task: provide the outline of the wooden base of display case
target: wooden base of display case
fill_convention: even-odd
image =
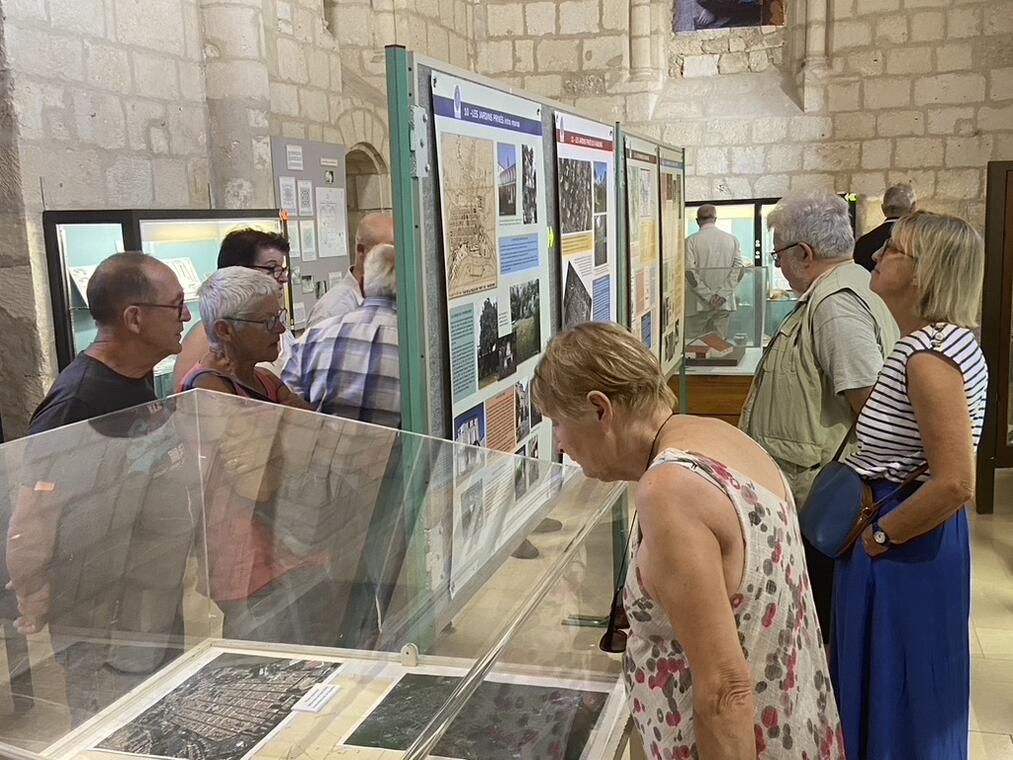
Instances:
[[[741,411],[752,382],[752,376],[730,376],[696,375],[687,375],[687,410],[689,414],[720,419],[737,427]],[[678,392],[678,378],[674,378],[673,391]]]

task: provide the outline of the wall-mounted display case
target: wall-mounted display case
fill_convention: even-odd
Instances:
[[[522,757],[615,758],[628,717],[618,658],[595,648],[601,629],[568,624],[608,610],[613,588],[612,534],[627,525],[622,486],[587,481],[575,468],[199,390],[0,446],[1,517],[8,528],[4,561],[22,604],[22,621],[38,624],[0,678],[0,757],[112,760],[132,756],[336,760],[340,758],[437,757],[490,760]],[[537,556],[512,556],[528,540]],[[19,636],[6,620],[9,642]]]
[[[96,328],[88,309],[86,294],[87,282],[99,263],[112,254],[123,251],[142,251],[163,261],[173,268],[183,285],[192,318],[186,329],[191,329],[200,319],[196,298],[196,287],[217,268],[217,256],[222,239],[235,228],[250,227],[280,233],[283,226],[276,210],[230,211],[200,210],[110,210],[106,211],[46,211],[43,220],[58,363],[61,370],[95,339]],[[160,397],[171,393],[171,380],[174,357],[169,357],[154,370],[156,391]]]

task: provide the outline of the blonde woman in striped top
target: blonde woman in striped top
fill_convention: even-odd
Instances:
[[[889,497],[879,516],[836,568],[831,658],[848,759],[963,760],[968,753],[970,552],[966,506],[974,494],[974,459],[984,416],[988,371],[972,328],[976,327],[983,279],[984,249],[982,238],[962,219],[920,211],[897,222],[885,247],[876,255],[870,288],[886,302],[903,335],[886,361],[857,423],[859,447],[847,462],[870,483],[877,499]],[[900,485],[926,463],[928,472],[895,494]]]

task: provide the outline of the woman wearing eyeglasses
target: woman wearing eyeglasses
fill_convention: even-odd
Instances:
[[[741,760],[808,757],[814,760],[843,759],[839,722],[809,583],[793,497],[783,474],[762,448],[737,429],[717,420],[675,415],[673,397],[654,357],[632,334],[613,324],[585,323],[554,337],[535,372],[532,395],[540,411],[553,422],[558,448],[576,461],[590,478],[634,481],[642,537],[627,575],[623,602],[630,625],[624,667],[631,709],[648,757]]]
[[[201,318],[205,328],[209,348],[181,381],[181,390],[199,388],[261,399],[305,409],[310,408],[301,398],[291,392],[275,374],[256,365],[277,360],[282,335],[286,332],[287,312],[282,306],[281,288],[271,276],[243,267],[227,267],[212,274],[198,290]]]
[[[242,267],[269,275],[281,288],[290,281],[287,261],[289,242],[281,235],[256,229],[246,228],[232,231],[223,239],[217,261],[218,270],[229,267]],[[176,392],[182,391],[182,381],[208,349],[209,344],[205,326],[202,320],[194,326],[185,337],[173,371],[173,386]],[[290,333],[286,332],[281,335],[279,353],[275,360],[265,363],[265,369],[269,369],[275,374],[280,373],[294,340]]]
[[[965,506],[974,498],[975,450],[981,436],[989,372],[974,333],[981,296],[985,253],[981,236],[962,219],[919,211],[896,222],[886,246],[875,255],[871,287],[889,307],[903,335],[886,361],[857,422],[858,450],[845,461],[871,486],[875,498],[886,502],[858,542],[835,564],[833,645],[834,676],[849,759],[903,758],[913,760],[960,760],[967,757],[969,721],[969,664],[970,544]]]

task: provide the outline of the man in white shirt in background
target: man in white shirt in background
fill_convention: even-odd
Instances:
[[[356,227],[354,258],[348,271],[335,287],[329,290],[312,308],[307,319],[307,330],[327,319],[341,317],[362,306],[364,300],[362,286],[365,255],[377,245],[394,243],[394,229],[392,217],[382,213],[372,213],[365,216]]]
[[[716,333],[726,339],[731,314],[736,308],[735,290],[744,273],[738,238],[716,227],[717,211],[714,205],[706,204],[699,207],[696,215],[700,230],[686,239],[686,277],[688,288],[687,300],[686,337],[692,339],[711,333]]]

